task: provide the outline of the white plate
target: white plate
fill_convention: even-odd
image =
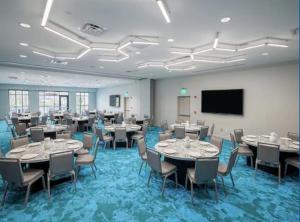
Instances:
[[[255,142],[255,140],[253,139],[246,139],[246,141],[251,142]]]
[[[291,141],[292,139],[285,137],[280,137],[280,140],[284,140]]]
[[[38,156],[40,154],[34,153],[30,154],[26,154],[21,157],[22,160],[25,160],[32,159]]]
[[[297,141],[293,141],[292,143],[299,146],[299,142]]]
[[[192,151],[188,152],[188,155],[192,157],[198,158],[202,156],[200,153]]]
[[[68,144],[73,144],[77,143],[77,141],[71,140],[66,142]]]
[[[61,142],[65,141],[65,139],[61,139],[63,138],[59,139],[55,139],[54,142]]]
[[[36,143],[32,143],[28,144],[28,147],[32,147],[41,145],[41,142],[34,142]]]
[[[202,141],[198,142],[202,145],[210,145],[210,143]]]
[[[158,146],[163,147],[167,147],[168,145],[168,143],[161,142],[157,144]]]
[[[176,142],[176,139],[169,139],[165,141],[172,143]]]
[[[176,150],[172,149],[167,149],[163,150],[164,153],[169,154],[175,154],[176,152]]]
[[[256,138],[258,136],[254,135],[248,135],[245,137],[252,138]]]
[[[289,148],[298,149],[299,149],[299,145],[290,144]]]
[[[68,148],[71,149],[76,149],[80,147],[80,146],[76,144],[74,145],[69,145]]]
[[[13,149],[9,152],[12,153],[18,153],[23,152],[27,149],[23,148],[17,148]]]

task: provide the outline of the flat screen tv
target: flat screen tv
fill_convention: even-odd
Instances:
[[[230,89],[228,90],[203,90],[202,93],[202,100],[201,105],[202,103],[202,110],[200,110],[204,113],[215,113],[226,114],[243,115],[243,89]]]
[[[120,107],[120,95],[110,95],[110,106],[113,107]]]

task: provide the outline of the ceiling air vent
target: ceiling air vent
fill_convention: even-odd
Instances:
[[[105,28],[105,27],[90,23],[86,23],[86,25],[85,23],[81,29],[82,32],[87,34],[95,36],[99,36],[103,34],[106,30],[107,32],[107,28]]]

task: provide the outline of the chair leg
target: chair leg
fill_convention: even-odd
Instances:
[[[93,172],[95,178],[96,178],[96,174],[92,164],[90,164],[90,166]]]
[[[235,185],[232,174],[230,171],[230,176],[232,183],[233,187],[235,187]]]
[[[281,182],[281,166],[279,163],[278,170],[278,181],[280,185]]]
[[[284,175],[285,177],[287,173],[287,169],[288,165],[286,162],[285,165]]]
[[[237,164],[239,159],[239,155],[238,155],[234,165],[235,167],[236,165]]]
[[[144,161],[142,161],[139,171],[139,176],[144,163]]]
[[[51,196],[50,189],[50,177],[48,176],[47,184],[48,194],[48,198],[50,201]]]
[[[163,197],[165,188],[166,178],[168,177],[164,176],[164,178],[162,188],[161,194]]]
[[[218,204],[218,192],[216,179],[213,180],[215,188],[215,193],[216,201]]]
[[[104,149],[106,149],[107,143],[105,140],[104,145]]]
[[[227,194],[226,190],[223,176],[221,176],[222,184],[224,193]]]
[[[126,149],[128,149],[128,140],[126,140]]]
[[[255,163],[255,167],[254,178],[256,178],[256,174],[258,166],[257,160]]]
[[[147,186],[149,186],[150,181],[152,174],[152,170],[151,170],[149,175],[148,180]]]
[[[178,187],[178,177],[177,172],[175,172],[175,176],[176,188]]]
[[[193,194],[194,196],[193,192],[194,194],[193,189],[193,182],[190,180],[191,194],[191,201],[193,205]]]
[[[98,170],[94,162],[93,165],[96,171]]]
[[[8,183],[5,182],[4,191],[2,199],[1,206],[3,206],[7,195],[8,189]]]
[[[116,141],[114,141],[114,151],[116,147]]]
[[[27,189],[24,203],[25,207],[27,206],[28,201],[31,187],[31,185],[30,183],[27,187]]]
[[[74,170],[72,173],[73,181],[75,192],[77,191],[76,184],[76,174]]]
[[[186,173],[185,185],[185,189],[187,189],[188,179],[188,175]]]
[[[253,158],[254,157],[250,156],[251,164],[251,168],[253,168]]]
[[[46,190],[45,180],[44,176],[40,177],[42,178],[42,181],[43,189]]]
[[[76,178],[76,182],[78,179],[79,172],[80,170],[80,166],[77,167]]]

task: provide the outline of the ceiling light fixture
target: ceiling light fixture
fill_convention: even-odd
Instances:
[[[154,42],[140,41],[133,41],[129,43],[136,44],[151,45],[159,45],[159,42]]]
[[[24,28],[31,28],[31,25],[24,23],[20,23],[19,25]]]
[[[97,47],[93,48],[90,49],[94,50],[105,51],[114,51],[117,49],[111,48],[102,48]]]
[[[200,53],[208,52],[214,50],[211,48],[209,49],[207,49],[196,52],[193,52],[193,55],[202,54]]]
[[[19,57],[23,58],[27,58],[27,56],[25,55],[19,55]]]
[[[174,39],[170,38],[166,41],[170,42],[174,42]]]
[[[119,47],[118,46],[118,50],[120,50],[132,44],[130,43],[132,42],[128,42],[124,44]]]
[[[192,62],[192,60],[190,59],[186,60],[185,60],[173,63],[166,65],[166,67],[178,65],[190,62]]]
[[[232,19],[229,17],[225,17],[220,20],[222,23],[226,23],[230,21]]]
[[[76,57],[65,57],[61,56],[59,57],[55,57],[56,59],[67,60],[74,60],[78,58]]]
[[[255,48],[261,47],[267,45],[265,44],[258,44],[260,45],[255,45],[243,48],[237,50],[239,51],[243,51]]]
[[[88,48],[90,47],[80,42],[65,35],[52,29],[48,27],[44,27],[46,30],[51,32],[61,37],[69,40],[77,44],[86,48]]]
[[[189,55],[192,53],[188,52],[182,52],[176,51],[172,51],[169,53],[176,54],[185,55]]]
[[[81,58],[89,52],[92,50],[89,48],[87,49],[81,53],[81,54],[77,56],[77,59],[80,59]]]
[[[19,45],[27,47],[28,45],[28,43],[26,43],[20,42]]]
[[[218,44],[219,38],[219,32],[217,32],[216,35],[213,46],[213,47],[215,50]]]
[[[270,54],[267,52],[262,53],[263,56],[266,56]]]
[[[194,59],[195,62],[202,62],[206,63],[204,62],[209,63],[220,63],[220,64],[225,62],[223,61],[213,60],[199,59]]]
[[[223,51],[234,52],[237,50],[235,49],[221,48],[215,48],[215,50],[219,51]]]
[[[165,19],[167,23],[170,23],[171,21],[169,15],[169,13],[167,9],[167,5],[165,1],[161,0],[158,0],[156,1]]]
[[[55,57],[44,53],[42,53],[37,51],[33,51],[33,53],[39,55],[44,56],[49,58],[53,58]]]
[[[245,58],[241,58],[241,59],[230,60],[225,62],[226,63],[231,63],[236,62],[245,61],[246,59]]]
[[[278,44],[270,43],[265,44],[268,46],[278,47],[287,48],[288,46],[289,45]]]
[[[53,0],[47,0],[46,6],[44,12],[41,24],[41,26],[45,27],[49,16],[50,12],[53,2]]]

